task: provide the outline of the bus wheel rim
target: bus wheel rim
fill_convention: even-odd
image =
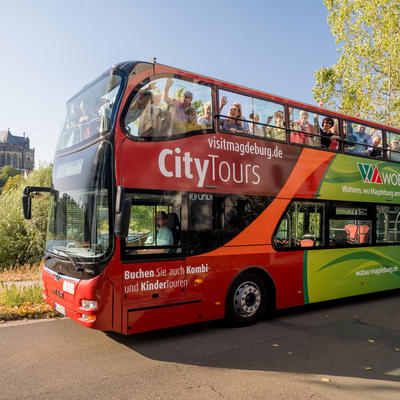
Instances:
[[[236,290],[234,296],[234,307],[237,313],[242,316],[247,318],[253,316],[258,310],[261,304],[262,295],[260,289],[256,283],[248,281],[241,284]]]

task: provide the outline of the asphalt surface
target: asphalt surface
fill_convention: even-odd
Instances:
[[[279,312],[271,319],[250,327],[231,329],[218,321],[164,330],[126,337],[87,329],[69,319],[0,323],[0,399],[192,399],[278,399],[399,400],[400,393],[400,291],[388,294],[366,297]]]

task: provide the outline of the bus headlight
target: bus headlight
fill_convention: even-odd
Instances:
[[[82,314],[81,316],[82,320],[89,322],[92,322],[96,320],[96,316],[94,315],[90,315]]]
[[[81,305],[83,309],[88,310],[92,310],[97,309],[98,305],[98,303],[97,301],[89,300],[81,300]]]

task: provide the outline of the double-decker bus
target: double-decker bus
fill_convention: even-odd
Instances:
[[[58,311],[87,327],[130,334],[202,321],[225,318],[236,325],[256,323],[269,310],[400,288],[400,155],[398,147],[400,130],[163,65],[143,62],[126,62],[115,66],[86,86],[67,102],[67,115],[57,143],[51,187],[25,187],[23,195],[24,214],[29,219],[31,212],[31,200],[38,192],[48,192],[51,199],[43,275],[43,299]]]

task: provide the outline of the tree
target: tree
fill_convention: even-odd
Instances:
[[[389,125],[400,126],[400,0],[323,0],[328,10],[327,20],[336,39],[336,43],[341,46],[338,50],[340,55],[336,64],[330,67],[324,67],[315,72],[316,82],[313,92],[316,101],[324,100],[326,104],[334,107],[345,113],[352,114],[360,113],[361,117],[374,120]]]
[[[27,178],[23,178],[18,181],[10,182],[0,196],[0,268],[28,263],[38,263],[42,257],[45,245],[50,195],[46,195],[32,202],[32,218],[28,220],[24,220],[22,208],[22,193],[23,187],[27,185],[34,186],[50,186],[51,182],[52,166],[42,165],[40,167],[29,174]]]
[[[19,170],[11,166],[7,165],[2,168],[0,172],[0,187],[4,186],[9,178],[17,175],[20,174]]]

